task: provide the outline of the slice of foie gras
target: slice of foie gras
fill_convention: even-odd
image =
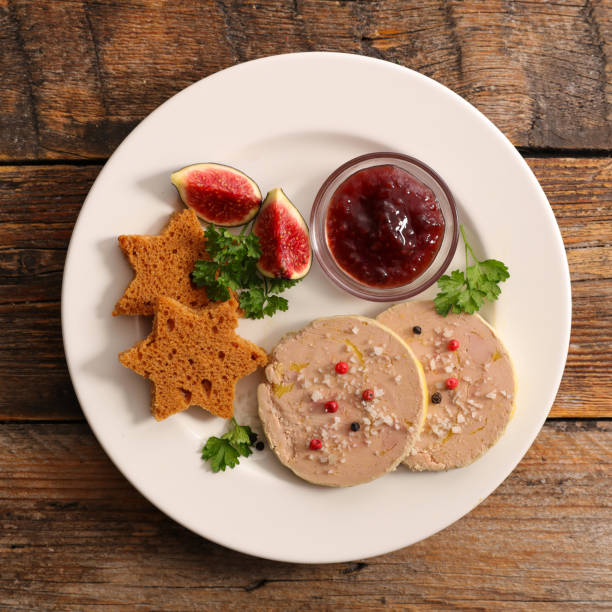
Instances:
[[[298,476],[314,484],[341,487],[366,483],[396,468],[414,445],[424,421],[427,398],[425,381],[421,366],[405,342],[396,334],[375,320],[357,316],[338,316],[316,320],[300,331],[285,335],[272,353],[271,361],[265,370],[267,381],[258,387],[259,414],[269,443],[281,462]],[[340,361],[348,364],[348,371],[343,374],[337,372],[335,367]],[[328,401],[336,401],[339,408],[334,412],[325,411]],[[370,389],[375,396],[369,401],[363,400],[363,392]]]
[[[510,356],[493,329],[477,314],[449,314],[445,317],[438,315],[432,301],[415,301],[396,305],[381,313],[377,319],[395,331],[404,338],[423,365],[429,392],[428,414],[420,439],[405,460],[407,466],[415,470],[446,470],[470,464],[496,443],[504,431],[513,413],[516,393],[516,377]],[[447,389],[446,381],[450,378],[457,378],[458,384],[454,390]],[[452,351],[447,347],[450,340],[459,341],[459,349]],[[440,403],[432,403],[432,397],[437,391],[441,399]],[[421,328],[421,334],[413,332],[415,325]]]

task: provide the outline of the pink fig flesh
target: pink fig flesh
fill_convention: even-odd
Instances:
[[[307,274],[311,266],[312,256],[307,225],[299,212],[280,189],[273,189],[267,196],[253,227],[253,233],[258,236],[262,253],[257,265],[260,272],[265,276],[272,278],[299,279]]]
[[[223,226],[232,226],[243,225],[249,222],[257,213],[261,204],[261,193],[255,183],[248,176],[233,168],[219,164],[208,163],[189,166],[173,174],[171,179],[184,203],[195,211],[198,216],[207,222]]]

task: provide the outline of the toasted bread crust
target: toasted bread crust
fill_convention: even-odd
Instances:
[[[153,315],[155,301],[162,296],[170,297],[189,307],[198,308],[205,306],[208,302],[205,290],[194,286],[190,277],[196,259],[206,259],[205,239],[203,230],[194,212],[188,209],[172,215],[166,228],[158,236],[136,235],[119,235],[119,245],[135,271],[135,276],[114,308],[113,315]]]
[[[119,355],[120,363],[152,381],[153,387],[151,410],[156,420],[162,420],[193,405],[197,405],[217,416],[228,418],[233,416],[234,388],[237,380],[267,363],[267,355],[263,349],[236,334],[238,304],[234,298],[225,302],[212,304],[197,310],[188,307],[171,298],[162,297],[155,301],[153,331],[149,336]]]

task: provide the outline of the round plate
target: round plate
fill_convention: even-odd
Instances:
[[[271,57],[232,67],[194,84],[167,101],[137,127],[110,158],[87,197],[74,230],[65,266],[62,299],[62,326],[67,361],[78,399],[93,431],[112,460],[137,489],[166,514],[202,536],[236,550],[272,559],[296,562],[347,561],[389,552],[426,538],[460,518],[492,492],[519,462],[542,426],[560,383],[569,341],[571,303],[568,267],[560,234],[547,199],[528,166],[500,131],[472,106],[442,85],[398,65],[360,56],[326,53],[305,53]],[[499,443],[471,466],[445,473],[412,473],[402,468],[371,483],[346,489],[329,489],[304,483],[280,464],[269,451],[257,452],[235,469],[214,475],[198,455],[205,440],[226,430],[226,423],[195,407],[158,424],[149,413],[150,383],[120,365],[116,355],[144,337],[152,327],[148,317],[111,317],[112,308],[133,275],[116,242],[119,234],[158,234],[172,212],[182,208],[169,178],[172,172],[191,163],[214,161],[237,167],[257,181],[263,193],[280,185],[307,220],[318,188],[332,171],[350,158],[373,151],[398,151],[420,159],[443,176],[457,200],[459,217],[477,254],[505,261],[511,273],[498,302],[481,313],[498,329],[516,364],[519,383],[516,415]],[[261,321],[241,320],[238,332],[269,351],[286,332],[303,327],[315,317],[349,313],[374,316],[385,307],[355,298],[335,287],[315,263],[306,280],[285,294],[291,303],[288,311]],[[254,392],[260,373],[238,383],[236,407],[238,421],[256,424]],[[449,269],[465,264],[461,246]],[[436,295],[432,287],[422,297]]]

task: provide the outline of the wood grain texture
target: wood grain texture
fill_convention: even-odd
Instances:
[[[261,610],[404,609],[421,610],[459,609],[482,610],[601,610],[611,608],[612,539],[609,527],[612,520],[612,423],[611,422],[548,422],[522,462],[493,495],[457,523],[425,541],[391,554],[356,562],[327,565],[294,565],[257,559],[231,551],[195,536],[160,513],[133,489],[110,462],[84,424],[2,424],[0,432],[0,608],[27,610],[220,610],[244,608]]]
[[[573,314],[569,353],[565,372],[551,416],[612,416],[612,399],[606,379],[612,367],[612,159],[555,159],[532,158],[528,161],[548,197],[560,228],[566,249],[572,282]]]
[[[60,289],[65,251],[81,204],[100,168],[96,167],[58,166],[0,167],[0,324],[3,330],[3,341],[0,347],[0,419],[73,419],[81,416],[68,376],[64,361],[60,325]],[[573,328],[567,367],[551,416],[612,416],[612,400],[609,392],[608,375],[612,367],[612,159],[533,158],[529,161],[549,197],[566,243],[572,278],[573,302]]]
[[[440,81],[473,103],[498,125],[516,145],[545,148],[612,149],[612,4],[609,0],[561,1],[551,4],[542,0],[430,0],[413,4],[404,0],[361,0],[337,2],[326,0],[209,0],[205,2],[147,0],[110,2],[71,0],[53,1],[1,0],[0,5],[0,70],[4,89],[0,101],[0,160],[96,158],[107,157],[134,125],[167,98],[197,80],[236,63],[278,53],[325,50],[363,54],[399,63]]]

